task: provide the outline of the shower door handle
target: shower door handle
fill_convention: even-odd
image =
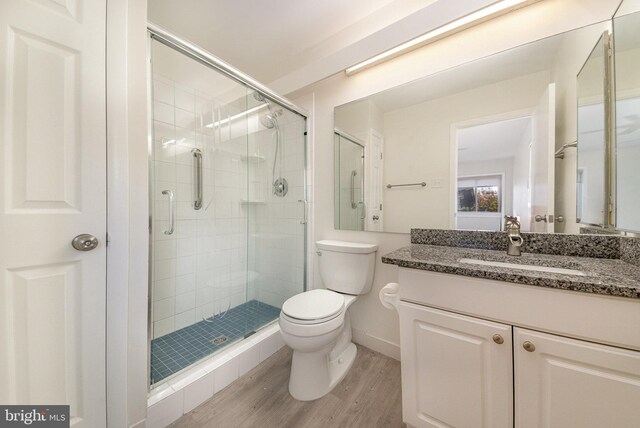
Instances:
[[[194,199],[193,206],[194,210],[200,210],[202,207],[203,193],[202,170],[202,152],[198,149],[192,149],[193,159],[193,170],[194,192]]]
[[[303,203],[304,207],[304,216],[302,221],[300,221],[300,224],[307,224],[308,222],[308,201],[305,199],[301,199],[297,201],[300,203]]]
[[[169,229],[165,230],[164,233],[166,235],[173,235],[175,228],[175,207],[174,196],[173,191],[169,190],[163,190],[162,193],[164,195],[168,195],[169,209]]]
[[[357,203],[357,206],[362,205],[362,213],[360,217],[360,220],[364,220],[366,217],[366,204],[362,201],[361,201]]]

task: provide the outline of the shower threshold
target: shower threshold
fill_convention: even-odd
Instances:
[[[154,384],[188,367],[194,363],[246,337],[249,332],[254,332],[279,317],[280,309],[256,300],[252,300],[231,309],[223,317],[215,317],[214,322],[201,321],[192,325],[152,340],[151,345],[151,384]],[[217,340],[215,345],[214,341],[223,337],[227,338],[223,340]]]

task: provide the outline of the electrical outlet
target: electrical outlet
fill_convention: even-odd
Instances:
[[[432,178],[431,181],[431,187],[434,188],[440,188],[444,187],[444,180],[441,178]]]

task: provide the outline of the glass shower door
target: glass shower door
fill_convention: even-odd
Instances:
[[[248,183],[249,199],[246,205],[249,221],[249,231],[248,296],[256,305],[262,321],[269,319],[277,319],[282,305],[288,298],[305,290],[306,278],[306,218],[307,214],[306,199],[306,119],[255,92],[249,99],[254,111],[249,123]]]
[[[205,63],[152,38],[151,44],[152,108],[152,141],[150,166],[152,234],[151,253],[150,320],[151,324],[150,347],[151,385],[164,380],[200,360],[276,321],[283,301],[305,289],[306,237],[305,139],[306,119],[257,93]]]
[[[247,334],[247,320],[242,308],[247,302],[247,213],[242,207],[242,200],[247,198],[247,166],[243,159],[247,152],[247,87],[167,46],[154,40],[152,44],[153,101],[152,191],[153,195],[152,286],[151,384],[160,381]]]

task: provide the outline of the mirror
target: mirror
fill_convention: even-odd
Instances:
[[[335,159],[334,163],[337,167],[335,171],[335,222],[336,227],[343,230],[364,230],[364,223],[366,216],[363,191],[364,187],[364,143],[354,136],[336,130],[334,134],[334,149]]]
[[[609,33],[605,32],[599,39],[577,76],[577,122],[578,126],[577,143],[576,209],[577,221],[584,224],[606,227],[610,224],[608,166],[609,162],[610,132],[609,124],[610,105],[609,98],[605,90],[608,86],[609,78],[609,62],[604,60],[609,57]]]
[[[613,21],[614,35],[615,80],[616,84],[615,121],[616,147],[617,151],[616,162],[616,229],[638,232],[640,228],[640,192],[637,187],[640,182],[640,106],[640,0],[624,0],[619,9]]]
[[[357,154],[343,167],[343,155],[336,152],[336,228],[406,233],[412,228],[499,230],[503,228],[504,214],[519,216],[524,231],[578,233],[579,226],[576,220],[576,165],[575,142],[577,138],[576,115],[577,75],[610,22],[603,22],[544,39],[449,69],[421,79],[335,108],[334,123],[338,135],[350,135],[363,146],[362,181],[355,180],[352,193],[348,174],[357,161]],[[604,80],[599,81],[600,92],[604,90]]]

